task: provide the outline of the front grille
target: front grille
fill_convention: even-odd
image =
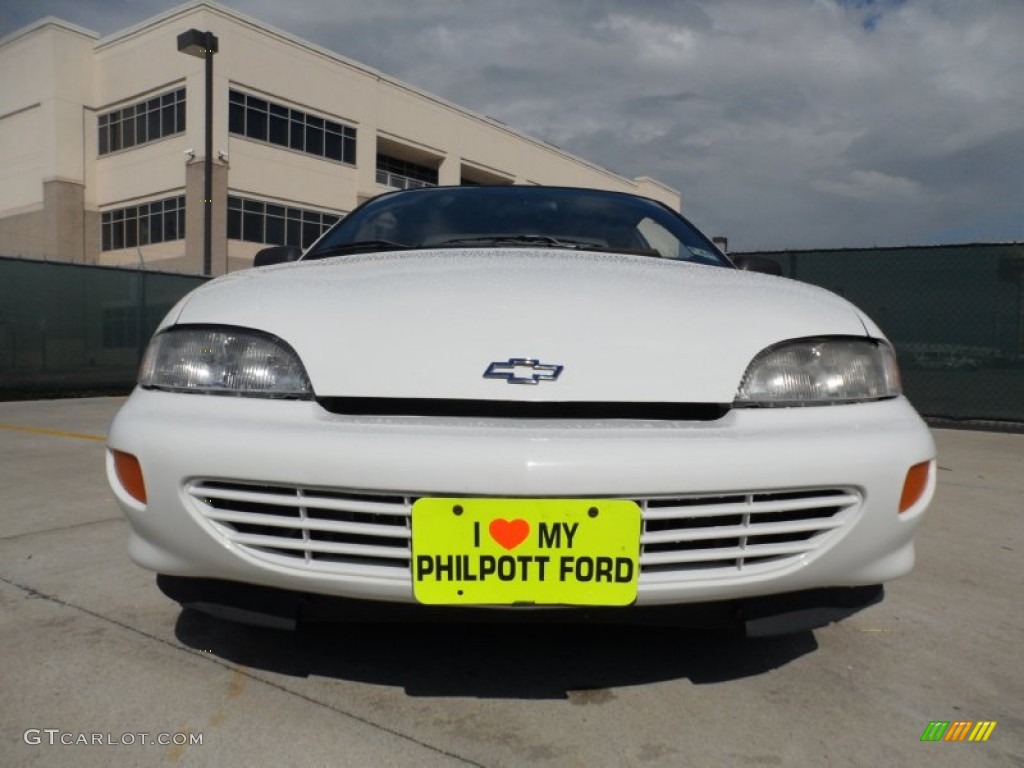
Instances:
[[[222,539],[255,557],[289,567],[329,572],[352,571],[353,567],[370,567],[378,575],[409,579],[412,504],[419,497],[337,489],[317,489],[222,481],[202,480],[189,483],[185,490],[197,503],[197,509]],[[720,575],[750,574],[786,565],[827,545],[854,521],[862,497],[852,489],[818,489],[711,495],[707,494],[633,499],[642,510],[641,574],[657,581],[684,581]]]
[[[697,577],[713,575],[709,571],[737,573],[781,565],[808,554],[823,546],[851,522],[860,504],[860,495],[853,490],[826,489],[818,490],[755,493],[715,496],[690,496],[638,500],[642,510],[641,563],[642,574],[691,572]]]
[[[197,501],[202,515],[224,539],[255,556],[292,567],[303,566],[320,570],[332,570],[332,565],[362,565],[404,570],[408,574],[410,542],[410,519],[413,497],[232,482],[196,481],[187,485],[186,492]]]

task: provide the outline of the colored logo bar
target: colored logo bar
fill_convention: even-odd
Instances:
[[[983,742],[988,740],[997,724],[997,721],[930,721],[919,741],[926,742],[949,741],[960,742],[964,741]]]

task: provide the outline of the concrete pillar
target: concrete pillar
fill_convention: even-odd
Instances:
[[[442,160],[438,170],[438,182],[440,186],[449,186],[461,184],[461,172],[462,160],[461,156],[454,154],[450,154]]]
[[[204,159],[197,155],[186,164],[186,206],[185,271],[201,275],[203,267],[204,196]],[[227,211],[228,165],[216,159],[212,165],[213,175],[212,183],[213,193],[212,217],[211,269],[213,276],[227,273],[228,256],[227,239]]]
[[[84,184],[62,180],[50,180],[43,183],[44,203],[43,218],[46,236],[49,243],[46,254],[54,256],[61,260],[80,262],[85,261],[85,233]]]

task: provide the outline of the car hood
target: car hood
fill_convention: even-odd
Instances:
[[[318,396],[481,399],[486,400],[730,403],[749,361],[764,348],[787,339],[825,335],[865,336],[865,326],[854,306],[827,291],[785,279],[729,269],[629,255],[536,249],[461,249],[356,255],[249,270],[214,280],[189,295],[163,323],[231,325],[261,330],[286,340],[300,356]],[[528,386],[482,376],[489,364],[525,357],[564,367],[558,379]]]

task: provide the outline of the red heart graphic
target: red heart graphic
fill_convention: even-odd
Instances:
[[[491,521],[488,529],[491,536],[498,544],[507,550],[511,550],[517,547],[526,539],[530,532],[529,522],[523,519],[507,520],[498,518]]]

